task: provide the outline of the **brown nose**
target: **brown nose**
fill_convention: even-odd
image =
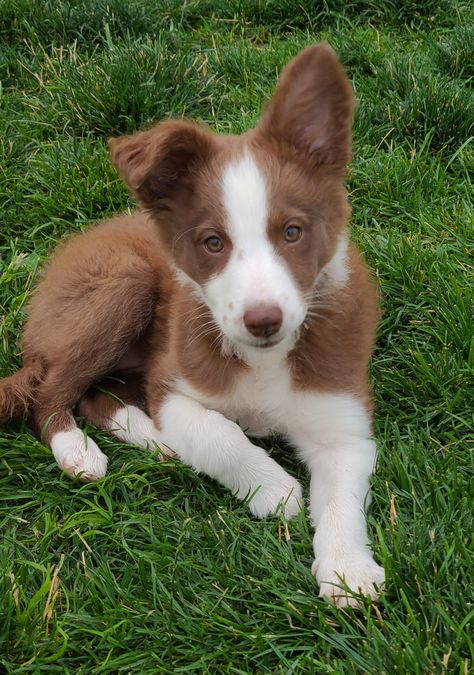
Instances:
[[[273,306],[261,305],[246,311],[243,318],[245,326],[250,333],[257,337],[269,337],[277,333],[281,326],[283,317],[281,309],[276,305]]]

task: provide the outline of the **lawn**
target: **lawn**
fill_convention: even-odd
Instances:
[[[108,215],[133,207],[133,202],[108,160],[107,137],[131,132],[165,116],[189,116],[207,123],[217,132],[240,132],[254,124],[282,66],[301,48],[322,39],[330,41],[348,70],[359,101],[355,124],[354,153],[348,183],[353,209],[352,237],[360,244],[380,284],[384,310],[371,372],[376,401],[376,434],[380,451],[368,523],[376,557],[387,569],[387,589],[378,606],[366,603],[359,612],[338,610],[319,599],[310,568],[312,557],[311,532],[304,513],[286,528],[278,519],[254,520],[245,507],[212,481],[175,462],[159,463],[155,456],[92,432],[110,458],[109,474],[96,484],[80,485],[60,473],[49,450],[33,437],[24,421],[0,429],[0,673],[375,673],[379,674],[468,673],[472,667],[473,571],[473,485],[468,441],[473,431],[472,284],[474,129],[474,15],[472,3],[454,0],[324,0],[203,0],[0,0],[0,375],[10,374],[20,362],[19,341],[25,305],[41,263],[58,240]],[[293,474],[304,475],[290,449],[269,443],[272,452]]]

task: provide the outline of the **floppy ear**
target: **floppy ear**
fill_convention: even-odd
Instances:
[[[171,199],[179,188],[191,187],[190,179],[194,167],[200,162],[205,162],[212,153],[215,143],[212,133],[196,124],[185,120],[170,120],[161,123],[150,129],[133,135],[110,139],[109,143],[112,159],[124,181],[144,207],[149,209],[166,208],[166,200]]]
[[[327,164],[336,167],[344,167],[350,159],[352,118],[354,99],[351,85],[333,49],[326,43],[320,43],[304,50],[287,65],[282,74],[275,93],[257,128],[258,132],[289,144],[300,152],[305,153],[313,165]]]

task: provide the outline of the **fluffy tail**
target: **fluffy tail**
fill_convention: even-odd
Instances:
[[[27,410],[30,404],[35,398],[36,391],[44,376],[44,370],[40,363],[34,362],[25,366],[9,377],[0,380],[0,423],[4,423],[20,415]]]

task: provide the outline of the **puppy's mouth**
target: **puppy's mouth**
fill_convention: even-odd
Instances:
[[[257,341],[253,342],[245,342],[244,345],[258,349],[270,349],[275,346],[281,343],[284,337],[280,337],[278,338],[262,338]]]
[[[267,340],[259,344],[255,345],[258,348],[263,349],[267,349],[277,345],[283,340],[281,339],[276,339],[272,340]]]

